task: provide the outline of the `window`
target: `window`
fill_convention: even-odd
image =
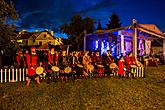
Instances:
[[[39,45],[42,45],[42,41],[41,42],[40,40]]]
[[[44,37],[45,39],[47,35],[45,33]]]

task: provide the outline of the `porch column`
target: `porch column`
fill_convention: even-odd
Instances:
[[[135,57],[136,59],[137,57],[137,34],[136,21],[135,19],[132,20],[133,24],[133,54]]]
[[[124,35],[123,34],[119,35],[121,36],[121,52],[124,56],[125,53],[123,52],[125,51],[124,48]]]
[[[163,40],[163,50],[164,62],[165,64],[165,37]]]

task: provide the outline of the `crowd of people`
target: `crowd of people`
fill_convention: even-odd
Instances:
[[[111,51],[109,49],[106,54],[102,55],[101,56],[99,51],[95,52],[84,51],[76,52],[78,51],[73,52],[61,51],[57,51],[53,48],[50,49],[50,51],[42,51],[38,53],[36,52],[36,48],[32,47],[30,53],[27,49],[24,53],[22,50],[18,50],[16,54],[16,67],[19,68],[28,68],[28,72],[27,76],[28,76],[27,86],[31,85],[30,84],[31,79],[35,79],[39,85],[40,83],[40,78],[46,78],[48,83],[57,79],[55,78],[61,78],[63,79],[74,76],[74,78],[79,78],[83,76],[83,77],[87,78],[87,77],[95,75],[97,77],[111,76],[109,75],[111,74],[115,75],[114,74],[119,76],[119,78],[123,78],[124,76],[128,77],[128,74],[132,74],[133,77],[134,72],[135,74],[134,70],[136,67],[140,67],[144,66],[133,56],[132,52],[131,52],[125,57],[121,55],[119,59],[117,59],[111,55]]]

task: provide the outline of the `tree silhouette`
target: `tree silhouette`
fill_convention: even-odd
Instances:
[[[94,20],[92,18],[88,17],[87,17],[83,19],[82,18],[80,14],[76,14],[78,15],[74,15],[72,18],[71,23],[67,24],[65,24],[60,28],[62,32],[64,32],[68,34],[69,36],[68,40],[70,44],[71,44],[73,48],[71,49],[76,50],[83,50],[83,44],[84,34],[84,30],[88,31],[86,32],[88,33],[92,33],[94,30]]]
[[[112,29],[121,27],[121,23],[119,18],[117,14],[115,13],[113,13],[110,17],[110,19],[106,25],[107,25],[107,29]]]
[[[102,25],[100,20],[98,21],[97,30],[102,30]]]
[[[18,15],[16,11],[12,2],[8,3],[4,0],[0,0],[0,8],[1,6],[0,11],[0,50],[1,51],[4,50],[3,51],[5,56],[8,55],[12,55],[13,51],[14,46],[15,48],[15,43],[14,43],[11,41],[17,38],[14,32],[14,28],[15,28],[14,24],[10,25],[8,21],[11,20],[16,20],[18,19]],[[0,53],[0,57],[1,56],[1,52],[0,51]]]

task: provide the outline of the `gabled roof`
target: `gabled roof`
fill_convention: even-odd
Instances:
[[[162,32],[160,30],[155,24],[137,24],[137,29],[144,32],[154,36],[156,36],[160,38],[165,38],[165,34]],[[95,34],[101,34],[115,32],[122,30],[131,29],[133,28],[133,25],[129,25],[131,26],[127,26],[113,29],[107,30],[97,30],[96,32],[85,35],[88,36]]]
[[[147,29],[155,32],[159,34],[163,34],[158,27],[154,24],[137,24],[140,25],[142,27],[146,28]]]
[[[138,24],[137,26],[139,30],[150,34],[153,35],[163,38],[163,35],[165,37],[164,33],[160,31],[160,29],[154,24]]]
[[[52,34],[47,31],[44,31],[40,32],[40,33],[36,38],[36,40],[55,40],[55,38]],[[42,37],[38,37],[44,32],[45,32],[53,38],[47,37],[49,38],[43,39]]]

